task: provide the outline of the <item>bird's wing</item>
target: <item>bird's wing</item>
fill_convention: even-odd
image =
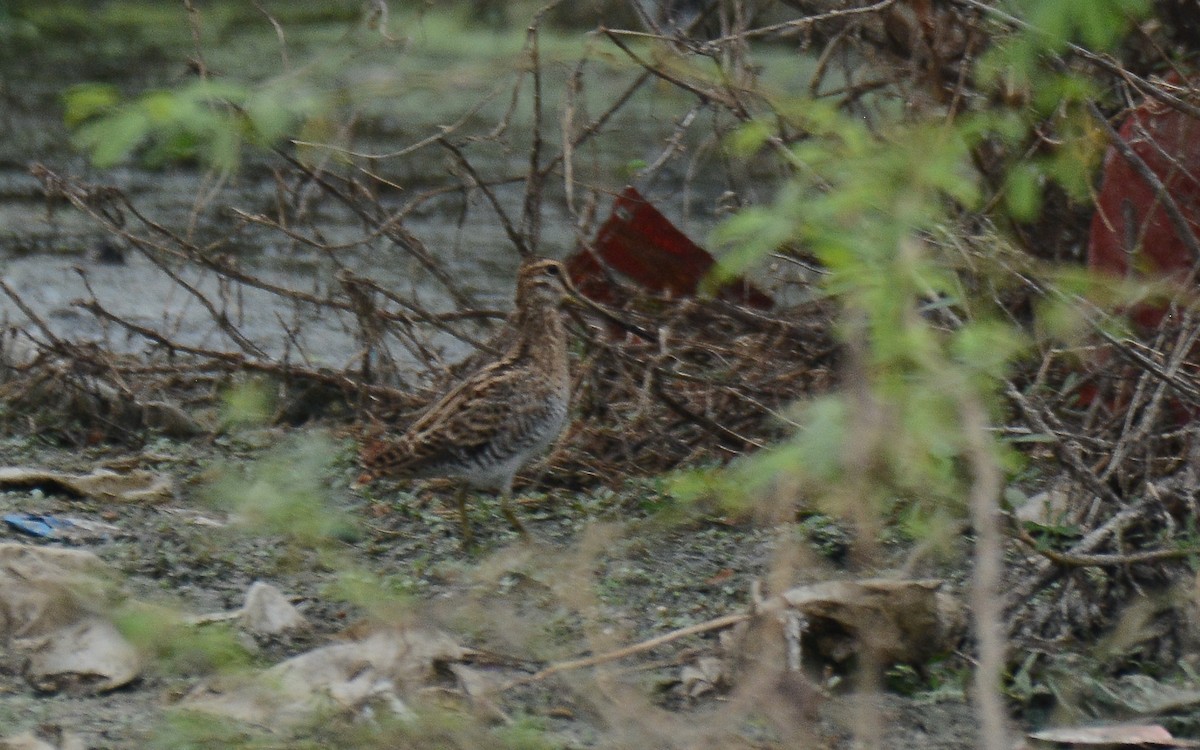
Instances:
[[[399,439],[376,444],[363,455],[363,466],[384,473],[418,473],[423,469],[449,463],[460,463],[482,452],[491,442],[509,440],[514,430],[519,430],[523,422],[521,396],[529,390],[528,378],[539,376],[525,369],[513,369],[508,362],[502,360],[483,368],[466,379],[426,410]],[[537,410],[538,404],[529,404],[530,409]]]

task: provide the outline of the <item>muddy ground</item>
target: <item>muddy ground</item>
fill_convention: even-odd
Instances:
[[[147,434],[129,442],[80,448],[36,432],[21,417],[7,419],[0,464],[72,471],[147,469],[172,479],[175,497],[161,506],[103,503],[26,489],[0,492],[0,513],[53,514],[106,522],[116,529],[72,544],[95,553],[117,571],[128,595],[181,613],[204,614],[236,609],[253,581],[268,581],[293,598],[311,625],[303,635],[264,639],[235,636],[250,666],[265,667],[319,645],[365,616],[385,614],[438,624],[462,644],[508,656],[524,669],[636,642],[748,607],[752,582],[768,580],[780,539],[804,538],[813,555],[780,585],[850,576],[844,530],[823,521],[777,528],[673,503],[662,478],[632,476],[616,489],[565,489],[533,472],[521,489],[521,512],[536,542],[527,548],[503,521],[493,499],[477,498],[471,510],[480,549],[464,554],[445,485],[381,485],[353,491],[355,449],[341,422],[300,428],[246,427],[184,442]],[[32,162],[124,187],[134,201],[171,227],[188,226],[202,169],[187,165],[147,172],[132,166],[98,172],[70,148],[59,96],[69,85],[96,80],[116,82],[129,93],[186,81],[191,32],[175,7],[112,2],[105,17],[120,33],[94,34],[96,18],[64,16],[21,55],[0,58],[1,123],[14,135],[0,143],[0,243],[6,277],[62,335],[86,334],[90,322],[69,305],[83,265],[115,304],[147,291],[138,258],[114,268],[95,266],[95,252],[105,235],[77,213],[47,206],[27,168]],[[585,669],[502,694],[498,706],[532,732],[518,737],[503,726],[454,713],[464,733],[452,740],[415,734],[411,747],[677,747],[655,731],[657,709],[740,741],[745,747],[774,747],[776,739],[752,718],[736,727],[710,725],[729,693],[722,689],[688,701],[674,687],[681,665],[717,646],[715,633],[682,639],[617,663],[605,674],[629,690],[635,709],[621,717],[603,709],[593,672]],[[171,708],[189,689],[223,666],[220,656],[183,644],[128,686],[104,695],[35,692],[22,676],[23,657],[12,650],[0,654],[0,736],[59,728],[79,735],[88,748],[184,747]],[[854,748],[856,736],[880,747],[962,748],[973,745],[974,718],[963,696],[966,671],[953,656],[948,667],[896,689],[858,697],[844,684],[796,698],[814,747]],[[454,30],[456,45],[418,63],[404,113],[364,108],[365,151],[386,152],[425,136],[434,125],[450,122],[494,83],[490,30]],[[409,218],[410,227],[442,250],[462,254],[456,269],[478,274],[481,298],[507,302],[513,255],[493,217],[478,210],[464,226],[455,213]],[[616,146],[596,159],[595,173],[611,181],[627,161],[655,159],[681,111],[670,90],[655,89],[631,109],[644,125],[615,120]],[[206,50],[210,67],[232,77],[262,70],[265,60],[236,50],[274,50],[275,31],[256,12],[243,10]],[[237,501],[280,494],[302,497],[304,513],[332,519],[331,532],[317,541],[238,521]],[[218,202],[256,211],[270,205],[271,169],[251,160]],[[359,29],[356,3],[344,18],[286,26],[292,59],[304,60],[305,44],[343,42],[345,26]],[[717,220],[710,215],[689,226],[690,198],[724,189],[696,181],[666,210],[697,238]],[[383,44],[349,61],[367,83],[398,56]],[[313,348],[336,359],[355,349],[336,327],[316,329]],[[551,206],[543,220],[548,249],[562,251],[572,240],[569,225]],[[448,169],[442,155],[408,164],[398,181],[415,185]],[[304,259],[271,257],[271,247],[253,247],[260,270],[305,273]],[[342,582],[352,568],[377,577],[379,595],[353,595]],[[865,572],[884,572],[902,562],[906,545],[897,542]],[[285,746],[347,746],[352,740],[315,733]],[[437,30],[435,13],[404,28],[420,41]],[[58,545],[11,529],[0,525],[0,541]],[[321,226],[333,240],[355,227],[328,213]],[[519,172],[526,154],[520,149],[496,154],[497,163]],[[200,216],[199,232],[228,226],[228,216],[215,211]],[[497,52],[513,60],[524,39],[516,28]],[[586,612],[563,598],[573,588],[595,596]],[[959,580],[962,560],[946,568],[912,571]],[[236,745],[209,725],[207,748]],[[174,323],[186,333],[193,321],[185,308]],[[484,115],[504,111],[509,101],[502,95]],[[465,103],[443,96],[446,90],[467,91]],[[209,10],[206,31],[220,27]],[[565,78],[565,62],[550,71]]]
[[[752,580],[765,580],[779,534],[798,534],[795,528],[773,529],[698,514],[666,522],[662,509],[671,504],[650,481],[632,482],[627,491],[525,491],[520,509],[536,541],[531,548],[521,544],[489,498],[477,498],[471,512],[481,546],[470,554],[462,551],[445,491],[377,486],[362,494],[349,488],[356,474],[350,443],[335,440],[312,491],[347,524],[337,535],[337,566],[309,546],[233,521],[222,496],[258,482],[282,482],[280,464],[294,467],[299,455],[320,463],[326,448],[300,448],[314,431],[253,430],[213,441],[177,442],[158,440],[137,451],[94,449],[81,452],[47,446],[34,439],[9,438],[0,447],[0,463],[85,472],[101,466],[146,468],[173,478],[177,499],[159,506],[115,505],[51,496],[39,490],[0,493],[0,513],[31,512],[105,521],[119,530],[76,546],[93,551],[119,571],[131,596],[193,615],[237,609],[252,581],[269,581],[295,600],[312,627],[300,636],[241,639],[254,665],[266,666],[321,644],[371,609],[338,596],[336,583],[349,563],[385,580],[400,613],[440,625],[462,644],[509,656],[532,670],[547,662],[587,654],[586,633],[604,632],[613,648],[746,608]],[[616,664],[608,674],[645,701],[645,726],[616,724],[588,706],[596,686],[588,670],[505,693],[498,702],[506,713],[537,726],[538,747],[640,747],[652,733],[654,706],[701,722],[721,705],[723,690],[689,702],[673,688],[681,665],[700,653],[717,651],[715,634],[684,639]],[[89,748],[172,747],[171,705],[219,665],[203,654],[158,664],[131,685],[105,695],[38,694],[21,677],[22,656],[10,651],[0,663],[0,724],[7,733],[55,726],[80,735]],[[905,694],[892,691],[865,697],[837,688],[796,701],[796,710],[809,715],[815,747],[850,748],[867,714],[877,719],[883,747],[958,748],[972,746],[974,718],[959,686],[923,684]],[[582,613],[561,599],[564,583],[592,588],[599,607]],[[836,563],[817,558],[797,574],[808,581],[847,575]],[[776,747],[749,724],[738,731],[752,747]],[[0,540],[47,544],[5,527]],[[197,523],[196,515],[222,524]]]

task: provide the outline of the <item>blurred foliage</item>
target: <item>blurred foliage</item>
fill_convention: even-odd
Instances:
[[[146,656],[155,669],[168,673],[192,676],[246,668],[251,661],[249,653],[240,639],[236,630],[227,623],[214,623],[198,627],[184,622],[178,612],[168,608],[137,603],[128,603],[114,613],[114,620],[121,633]]]
[[[410,598],[417,584],[402,573],[380,575],[347,564],[338,567],[338,577],[324,592],[329,598],[349,603],[361,608],[367,619],[381,623],[397,623],[414,610]]]
[[[323,479],[330,474],[330,463],[335,452],[334,444],[322,435],[316,434],[288,441],[257,462],[249,471],[230,470],[208,490],[213,503],[232,511],[247,528],[255,532],[280,536],[304,548],[323,548],[349,532],[350,524],[343,514],[334,511],[327,503]]]
[[[993,52],[1009,75],[1020,83],[1038,88],[1043,103],[1056,88],[1056,80],[1040,75],[1040,69],[1052,55],[1066,51],[1071,44],[1080,44],[1095,52],[1110,50],[1129,29],[1132,21],[1147,14],[1151,6],[1150,0],[1012,0],[999,5],[1027,25]],[[993,64],[997,62],[994,58],[988,61]]]
[[[274,413],[274,392],[266,379],[255,379],[236,385],[224,394],[220,423],[226,429],[239,427],[262,426],[268,425]]]
[[[93,40],[102,35],[131,46],[146,42],[179,42],[192,40],[192,31],[186,22],[188,13],[184,3],[149,2],[145,0],[108,0],[104,2],[79,2],[75,0],[6,0],[0,7],[0,19],[18,27],[22,36],[46,44],[58,42]],[[354,0],[279,0],[261,3],[262,11],[252,3],[232,2],[212,2],[196,5],[202,16],[202,31],[209,36],[208,41],[234,33],[248,25],[265,22],[264,11],[282,23],[293,24],[332,22],[341,23],[354,22],[362,15],[362,4]]]
[[[215,748],[226,748],[244,750],[255,748],[269,749],[278,747],[278,739],[260,730],[256,731],[248,727],[209,715],[187,712],[174,712],[169,714],[163,723],[156,727],[148,746],[153,750],[211,750]],[[289,745],[293,748],[300,748],[304,745]]]
[[[462,24],[475,10],[468,2],[435,9],[400,4],[376,19],[361,4],[267,3],[262,6],[284,30],[283,42],[263,11],[241,3],[206,4],[194,18],[178,6],[119,0],[90,15],[68,7],[59,14],[31,4],[16,12],[23,37],[40,58],[88,56],[101,80],[76,85],[63,93],[64,121],[72,133],[72,143],[102,169],[135,160],[143,167],[156,168],[183,163],[230,173],[242,163],[248,150],[279,145],[288,138],[327,144],[337,138],[332,123],[354,119],[358,128],[369,130],[372,118],[402,118],[432,125],[456,119],[498,84],[497,73],[519,76],[524,64],[525,30],[521,25],[499,31]],[[589,43],[584,38],[546,33],[540,41],[540,56],[547,62],[577,60]],[[144,76],[154,86],[133,95],[102,79],[130,80],[128,73],[116,74],[130,65],[145,66]],[[549,76],[562,78],[567,73],[550,67]],[[501,116],[505,103],[498,103],[490,116]],[[304,147],[297,152],[304,158],[315,152]]]
[[[237,169],[244,143],[269,147],[296,130],[304,119],[319,115],[325,105],[318,96],[308,94],[292,80],[278,82],[255,89],[232,82],[197,80],[175,89],[150,91],[129,102],[122,102],[116,88],[106,84],[80,84],[64,92],[65,120],[73,130],[73,144],[88,154],[95,165],[102,168],[117,165],[137,152],[146,167],[159,167],[176,162],[197,162],[227,173]]]
[[[1027,335],[960,279],[963,260],[954,246],[929,240],[960,215],[981,210],[979,181],[972,150],[989,140],[1018,147],[1046,117],[1052,117],[1062,144],[1050,154],[1010,164],[1001,209],[1020,220],[1040,213],[1042,189],[1053,180],[1075,196],[1086,196],[1106,143],[1083,106],[1098,93],[1083,74],[1055,68],[1048,58],[1074,40],[1100,51],[1117,42],[1147,5],[1139,0],[1024,2],[1011,3],[1014,14],[1033,23],[1001,38],[983,64],[985,82],[1016,81],[1029,95],[948,121],[939,113],[896,112],[891,122],[866,123],[818,100],[802,99],[779,107],[779,114],[809,136],[785,151],[795,176],[781,187],[770,205],[745,209],[724,223],[713,237],[725,249],[723,270],[729,276],[745,271],[782,247],[805,247],[827,271],[822,288],[842,302],[840,333],[848,351],[847,383],[841,391],[797,405],[793,418],[802,425],[791,440],[735,463],[728,470],[682,476],[676,490],[686,498],[711,493],[736,505],[777,500],[783,513],[799,497],[814,498],[820,509],[877,525],[879,518],[897,519],[919,538],[951,533],[974,478],[971,467],[981,442],[991,460],[1010,473],[1020,466],[1016,452],[990,431],[972,435],[967,413],[979,407],[997,416],[1001,405],[999,390],[1013,364],[1029,346]],[[762,151],[775,122],[763,121],[744,126],[728,146],[745,159]],[[1041,330],[1045,333],[1075,332],[1081,327],[1056,308]],[[1008,247],[998,232],[981,249],[987,255],[1002,258]]]

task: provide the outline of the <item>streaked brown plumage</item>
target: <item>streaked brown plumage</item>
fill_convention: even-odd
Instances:
[[[465,509],[466,486],[500,492],[502,513],[517,530],[526,531],[508,505],[514,474],[553,443],[567,422],[569,391],[567,336],[559,309],[567,294],[573,293],[565,268],[555,260],[536,260],[523,265],[518,275],[514,341],[500,358],[475,371],[430,407],[399,438],[370,441],[362,447],[361,462],[365,472],[360,482],[386,477],[422,478],[451,477],[464,480],[457,495],[464,544],[469,544],[471,536]]]

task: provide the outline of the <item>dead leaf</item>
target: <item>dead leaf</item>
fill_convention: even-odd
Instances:
[[[243,626],[248,630],[262,634],[277,634],[288,630],[306,627],[308,623],[302,615],[277,588],[261,581],[255,581],[247,591],[241,617]]]
[[[943,582],[936,580],[865,579],[857,581],[829,581],[795,588],[764,602],[760,607],[761,612],[781,612],[786,608],[798,611],[806,622],[805,633],[821,655],[830,661],[840,664],[866,648],[872,650],[876,659],[883,664],[905,663],[918,664],[937,654],[949,650],[965,628],[965,619],[961,605],[952,597],[941,590]]]
[[[55,746],[38,738],[31,732],[26,732],[19,735],[15,735],[0,739],[0,750],[57,750]]]
[[[121,474],[105,469],[98,469],[89,474],[73,474],[42,469],[21,467],[1,467],[0,472],[0,489],[19,489],[40,488],[49,493],[65,494],[72,497],[90,497],[98,500],[155,504],[171,500],[175,495],[170,479],[141,469]]]
[[[50,691],[68,688],[83,688],[90,692],[111,690],[135,679],[140,671],[140,659],[134,648],[122,638],[104,614],[121,597],[112,574],[97,556],[84,551],[5,543],[0,545],[0,640],[29,653],[25,676],[38,689]]]
[[[141,673],[141,659],[135,648],[121,636],[112,623],[99,617],[92,617],[55,632],[32,650],[26,668],[26,677],[36,689],[46,692],[66,691],[91,693],[111,690],[131,682]]]
[[[109,569],[95,554],[85,551],[12,543],[0,543],[0,640],[35,639],[78,622],[81,618],[102,611],[114,593]]]
[[[1200,747],[1200,741],[1176,739],[1163,727],[1155,725],[1122,724],[1096,727],[1073,727],[1048,729],[1030,733],[1027,737],[1041,742],[1062,743],[1077,745],[1096,745],[1178,747]]]
[[[503,723],[509,723],[512,719],[490,698],[501,684],[490,675],[481,670],[459,663],[452,663],[447,666],[455,676],[462,694],[469,699],[475,711],[487,720]]]
[[[227,522],[213,518],[193,509],[183,508],[165,508],[161,510],[165,514],[175,516],[192,525],[214,528],[223,528],[229,525]]]
[[[0,750],[86,750],[86,746],[81,738],[77,735],[59,729],[58,733],[57,744],[42,739],[31,732],[25,732],[21,734],[0,738]]]
[[[220,678],[200,685],[181,701],[180,708],[228,717],[274,730],[280,730],[310,717],[315,710],[332,708],[349,713],[357,713],[371,705],[380,705],[401,716],[412,716],[405,699],[412,691],[434,681],[436,664],[462,661],[471,652],[440,631],[411,627],[397,627],[373,631],[351,641],[330,644],[287,660],[250,679]]]
[[[680,673],[680,680],[684,693],[689,697],[694,698],[716,689],[724,678],[724,669],[722,660],[714,657],[700,657],[692,664],[683,667]]]

